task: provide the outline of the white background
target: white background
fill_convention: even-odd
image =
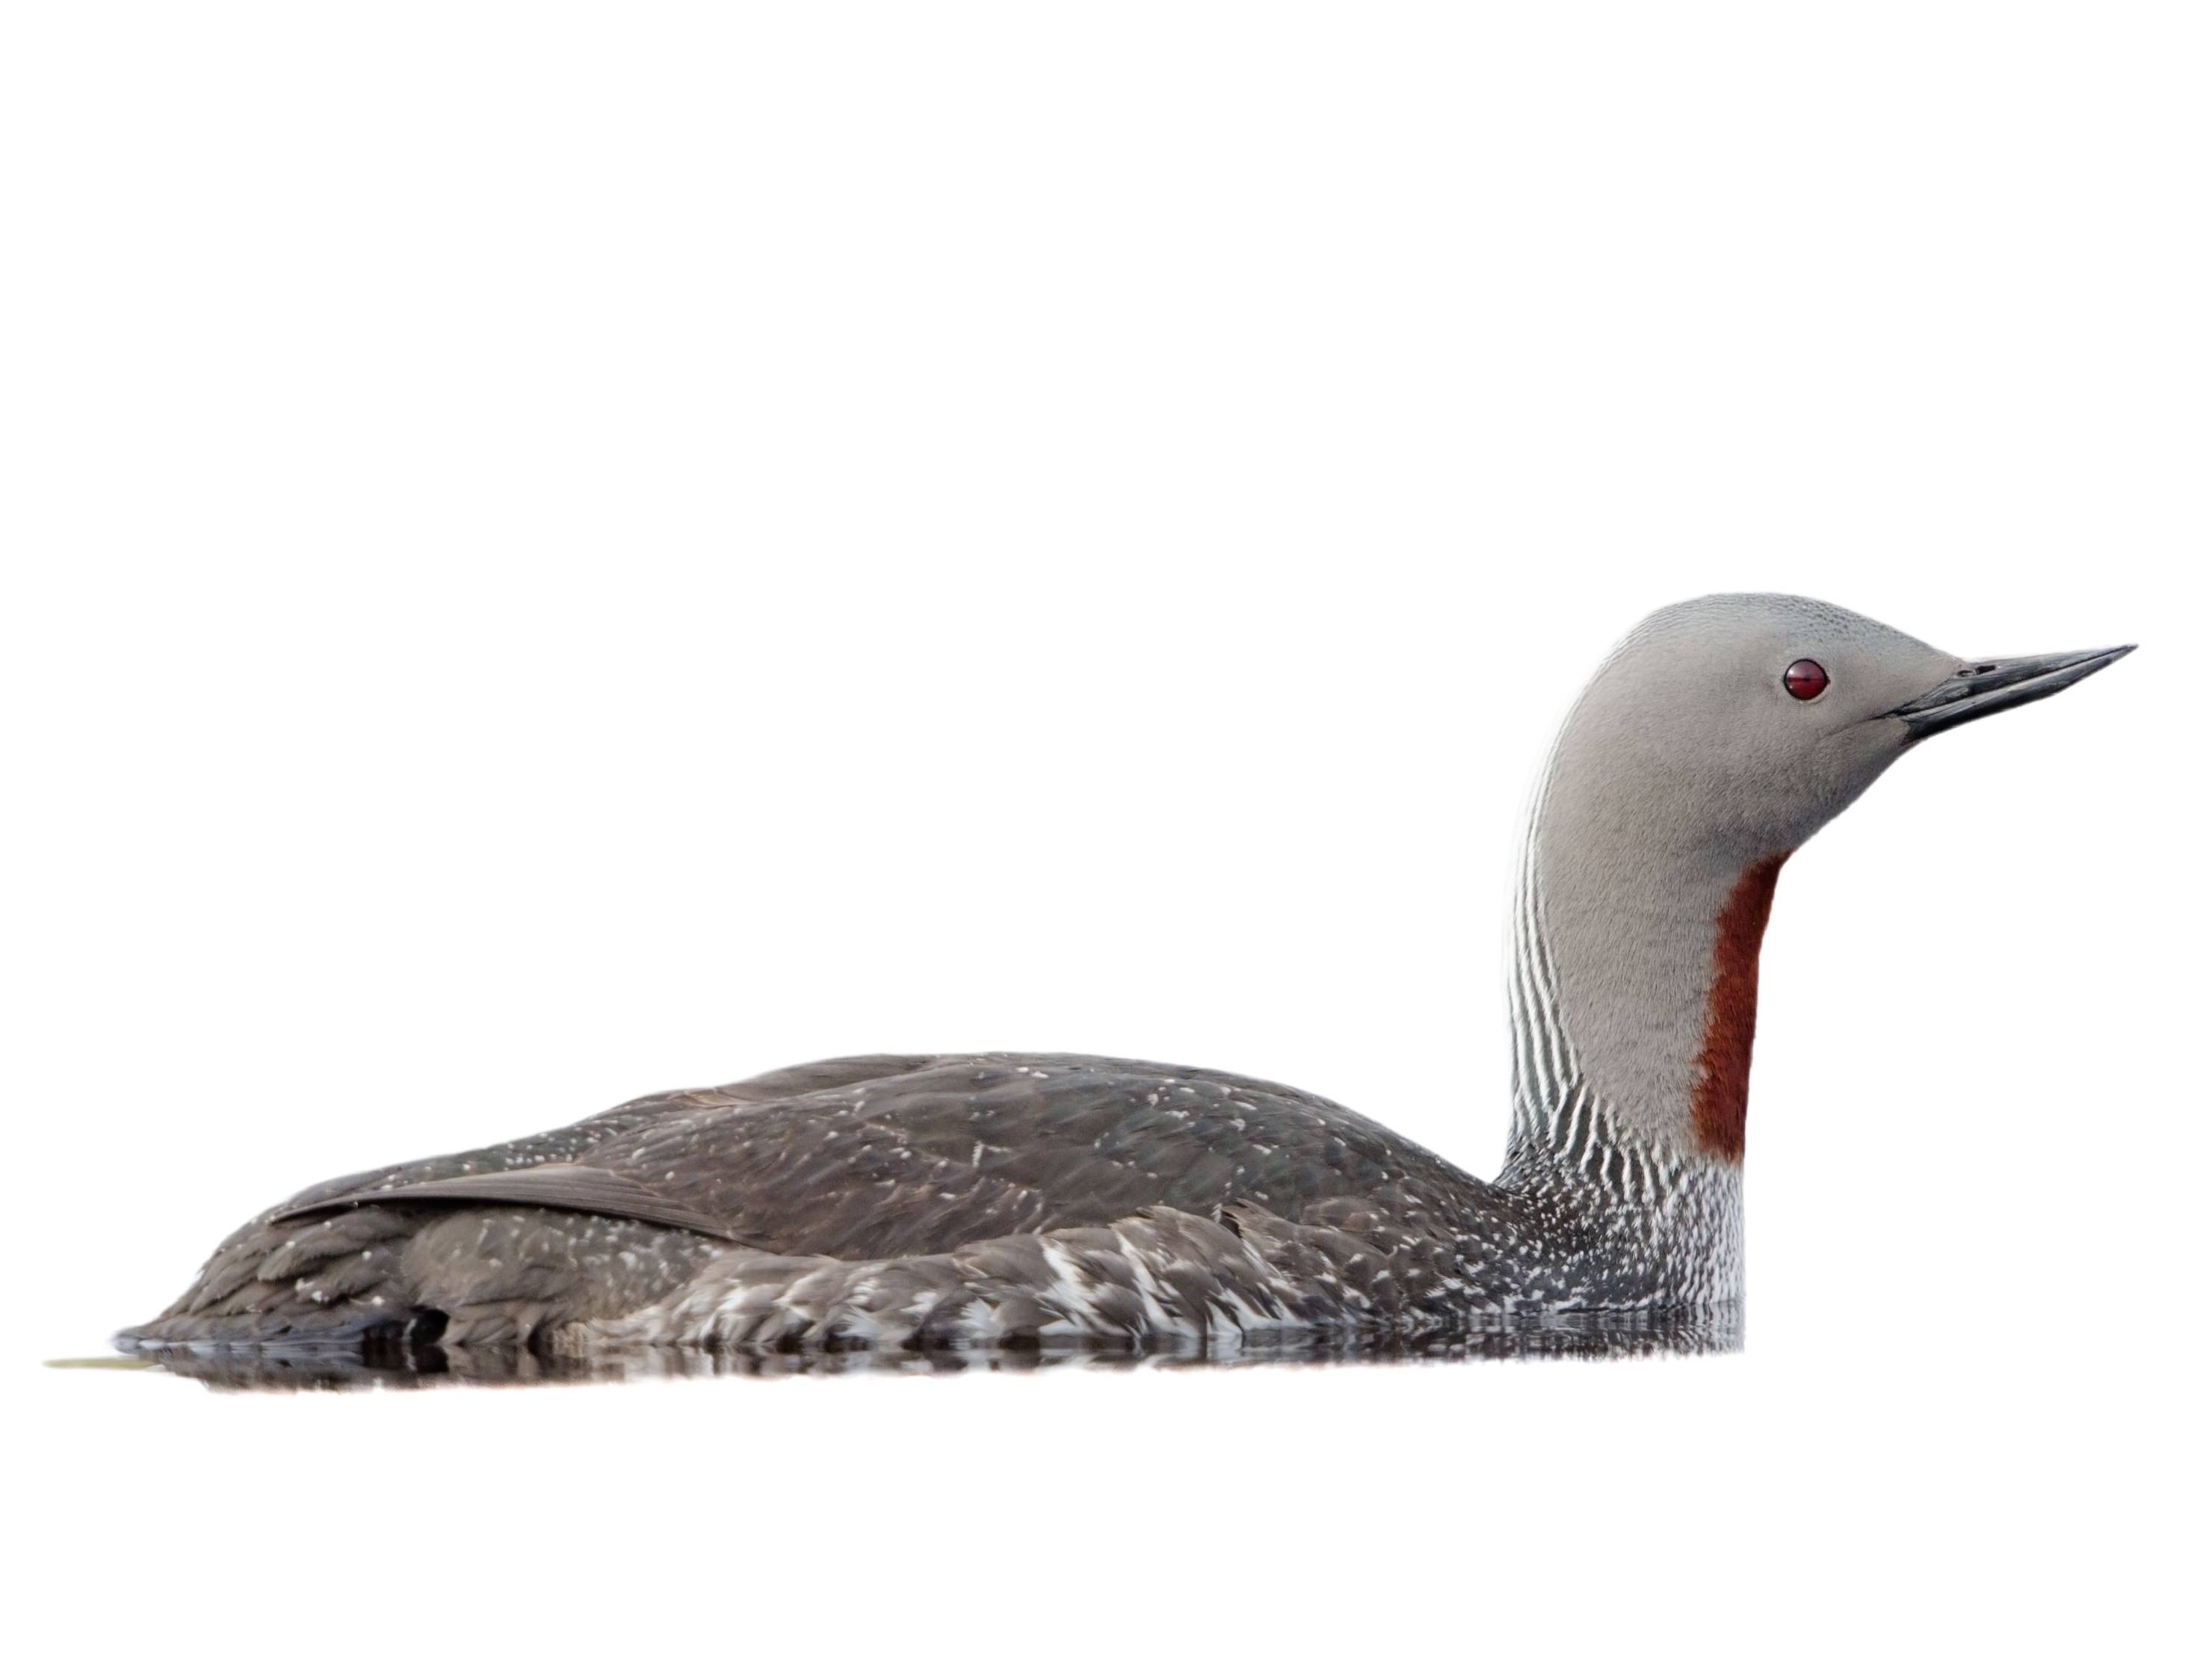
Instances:
[[[447,1638],[827,1652],[868,1643],[1168,1652],[1232,1642],[1302,1650],[2178,1651],[2203,1639],[2203,880],[2208,406],[2207,38],[2192,7],[1782,7],[16,8],[0,37],[5,465],[7,1391],[16,1629],[72,1649]],[[1791,863],[1771,929],[1752,1123],[1749,1352],[1703,1362],[757,1382],[331,1397],[218,1396],[163,1376],[44,1369],[158,1310],[235,1221],[315,1178],[565,1122],[635,1094],[852,1050],[1064,1047],[1227,1066],[1329,1093],[1487,1173],[1507,1121],[1500,963],[1510,843],[1551,726],[1612,639],[1656,604],[1741,586],[1810,592],[1966,653],[2144,643],[2137,657],[2058,700],[1930,744]]]

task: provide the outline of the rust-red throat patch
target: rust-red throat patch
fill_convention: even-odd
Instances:
[[[1744,1150],[1749,1074],[1757,1011],[1759,951],[1780,868],[1789,855],[1786,852],[1751,864],[1739,876],[1718,915],[1705,1024],[1692,1105],[1692,1125],[1700,1146],[1716,1158],[1741,1163]]]

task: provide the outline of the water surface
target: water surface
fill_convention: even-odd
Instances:
[[[1597,1360],[1735,1352],[1741,1346],[1741,1317],[1734,1309],[1694,1312],[1533,1315],[1437,1336],[1354,1341],[1300,1334],[1245,1339],[1242,1343],[1107,1346],[1079,1344],[908,1349],[852,1346],[826,1351],[706,1350],[642,1346],[573,1356],[543,1353],[521,1346],[460,1347],[393,1343],[259,1348],[166,1349],[85,1364],[165,1372],[227,1391],[612,1383],[678,1379],[877,1374],[940,1376],[972,1372],[1021,1373],[1057,1369],[1238,1368],[1267,1365],[1421,1364],[1549,1359]]]

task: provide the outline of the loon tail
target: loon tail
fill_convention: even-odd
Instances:
[[[408,1291],[401,1256],[417,1227],[413,1218],[394,1210],[362,1207],[313,1224],[258,1219],[244,1226],[221,1244],[192,1284],[161,1316],[117,1334],[114,1345],[126,1352],[166,1346],[304,1346],[409,1339],[411,1328],[429,1323],[430,1310],[418,1310]]]
[[[637,1218],[514,1203],[466,1206],[404,1199],[332,1211],[276,1209],[246,1224],[219,1246],[190,1287],[161,1316],[116,1334],[119,1349],[317,1347],[375,1343],[525,1344],[575,1320],[618,1317],[683,1285],[710,1257],[732,1247],[696,1231]]]

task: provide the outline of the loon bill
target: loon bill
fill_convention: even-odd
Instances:
[[[2132,647],[2009,659],[1960,659],[1839,607],[1785,595],[1718,595],[1678,604],[1645,619],[1607,656],[1559,732],[1530,811],[1511,916],[1512,1127],[1502,1174],[1485,1182],[1366,1117],[1304,1091],[1213,1070],[1076,1054],[985,1054],[852,1057],[798,1066],[722,1087],[652,1095],[547,1134],[326,1182],[253,1218],[224,1242],[169,1310],[116,1339],[126,1349],[224,1350],[404,1342],[456,1349],[503,1344],[574,1356],[648,1345],[747,1350],[1430,1338],[1534,1316],[1659,1322],[1695,1312],[1731,1321],[1742,1290],[1741,1172],[1760,941],[1782,862],[1907,750],[1935,733],[2053,694],[2112,663]]]

